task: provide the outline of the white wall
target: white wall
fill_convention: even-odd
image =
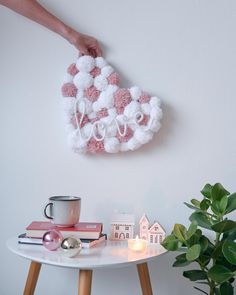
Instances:
[[[1,162],[1,200],[0,295],[12,295],[21,294],[28,267],[28,261],[15,256],[6,249],[5,242],[7,238],[21,233],[30,221],[41,218],[41,208],[49,196],[56,194],[75,194],[83,198],[82,220],[102,220],[107,231],[110,214],[115,209],[136,213],[137,220],[145,211],[151,220],[157,218],[169,232],[175,222],[187,223],[189,211],[182,203],[197,195],[206,182],[221,182],[231,191],[236,191],[236,139],[234,127],[236,123],[235,109],[236,47],[235,35],[236,19],[236,1],[206,0],[153,0],[145,1],[137,0],[115,1],[108,0],[96,1],[89,0],[49,1],[43,0],[43,4],[65,21],[83,32],[94,35],[103,43],[105,55],[109,62],[117,68],[124,78],[124,84],[137,84],[162,98],[164,113],[163,127],[150,144],[133,153],[101,156],[84,156],[75,154],[68,149],[60,108],[60,86],[67,66],[76,59],[77,51],[60,37],[44,28],[0,6],[0,72],[1,98],[0,102]],[[197,294],[190,283],[182,277],[182,269],[171,268],[174,255],[167,255],[149,264],[155,294],[164,295],[174,294],[179,295]],[[99,270],[94,273],[93,294],[134,295],[141,294],[135,268],[114,270]],[[76,294],[77,282],[77,271],[62,269],[44,266],[38,283],[36,294]]]

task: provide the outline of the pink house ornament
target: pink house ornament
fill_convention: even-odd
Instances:
[[[164,229],[156,220],[151,226],[149,220],[146,215],[144,213],[139,222],[140,230],[140,238],[148,241],[149,244],[160,244],[164,239],[166,234]]]
[[[132,239],[134,236],[134,234],[135,218],[133,214],[119,213],[114,213],[112,216],[110,226],[111,226],[110,231],[110,240],[125,240]]]

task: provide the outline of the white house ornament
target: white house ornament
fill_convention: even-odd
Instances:
[[[119,213],[114,213],[112,216],[110,224],[110,240],[127,240],[133,238],[134,234],[135,221],[135,217],[133,214]]]
[[[129,88],[121,88],[119,76],[103,57],[94,58],[90,56],[79,56],[75,63],[71,64],[67,70],[67,73],[62,87],[63,105],[65,113],[69,144],[74,151],[80,153],[98,153],[102,152],[113,153],[124,151],[135,150],[152,139],[155,132],[159,130],[161,126],[162,111],[160,107],[161,103],[159,98],[150,95],[136,86]]]
[[[140,234],[140,238],[148,241],[149,244],[160,244],[164,239],[166,234],[164,228],[156,221],[152,224],[151,225],[146,215],[144,213],[139,222]]]

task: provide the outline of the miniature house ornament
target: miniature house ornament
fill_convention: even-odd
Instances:
[[[151,226],[146,214],[145,215],[144,213],[139,222],[140,230],[140,238],[148,241],[149,244],[160,244],[164,239],[166,234],[164,229],[156,220]]]
[[[111,226],[110,231],[110,239],[113,240],[127,240],[133,238],[134,234],[135,219],[134,215],[130,214],[122,213],[114,213],[112,216],[112,217],[110,225]]]
[[[68,69],[62,88],[63,102],[63,107],[65,112],[66,126],[68,133],[69,144],[74,151],[80,153],[98,153],[102,152],[113,153],[124,151],[135,150],[152,139],[154,134],[160,129],[162,114],[160,99],[145,92],[136,86],[129,88],[121,88],[119,76],[103,57],[79,56],[75,63],[71,64]]]

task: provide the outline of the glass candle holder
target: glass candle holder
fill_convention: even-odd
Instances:
[[[142,239],[139,239],[139,238],[137,235],[135,239],[129,239],[128,242],[128,249],[136,252],[140,252],[146,250],[147,246],[147,241]]]

